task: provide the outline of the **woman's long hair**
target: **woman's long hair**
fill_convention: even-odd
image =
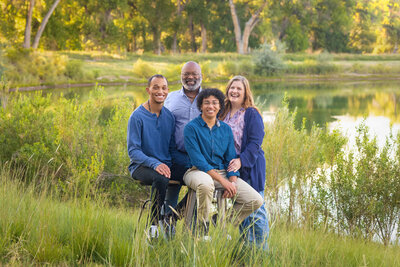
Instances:
[[[252,107],[254,108],[261,114],[259,110],[255,105],[253,95],[251,91],[250,85],[248,80],[244,77],[239,75],[235,76],[231,79],[229,81],[226,87],[226,89],[225,96],[226,94],[225,102],[225,106],[223,114],[221,115],[221,119],[223,120],[231,110],[231,102],[229,101],[228,92],[233,82],[238,81],[239,81],[243,84],[244,88],[244,101],[241,106],[245,109]]]

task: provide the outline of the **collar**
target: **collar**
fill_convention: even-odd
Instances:
[[[200,125],[204,127],[206,126],[207,128],[208,126],[207,124],[201,116],[201,113],[198,118],[199,118]],[[219,119],[216,119],[216,124],[213,126],[217,125],[215,126],[219,127],[221,126],[220,121]]]
[[[186,96],[187,97],[184,92],[184,90],[183,85],[179,92],[181,96]],[[202,90],[202,87],[200,85],[199,92],[199,94]],[[198,93],[196,96],[197,98]]]

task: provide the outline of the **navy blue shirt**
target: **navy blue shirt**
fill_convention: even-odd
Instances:
[[[192,165],[196,167],[203,172],[207,172],[213,169],[220,170],[227,169],[230,161],[236,157],[233,135],[230,126],[223,122],[218,120],[211,130],[200,115],[187,124],[184,129],[184,144]],[[235,176],[239,176],[239,172],[228,172],[226,177]]]
[[[151,113],[141,105],[130,116],[128,124],[127,143],[128,152],[131,162],[129,168],[131,174],[141,165],[154,169],[162,163],[171,166],[171,155],[176,148],[174,135],[175,127],[175,122],[174,117],[170,111],[163,106],[158,118],[156,114]]]

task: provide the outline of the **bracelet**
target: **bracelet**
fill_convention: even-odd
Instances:
[[[235,187],[237,185],[236,182],[231,182]]]

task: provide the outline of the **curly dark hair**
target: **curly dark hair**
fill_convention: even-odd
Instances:
[[[220,109],[217,115],[217,119],[223,112],[224,108],[224,104],[225,96],[223,93],[223,92],[216,88],[204,88],[206,89],[202,89],[197,98],[197,106],[200,111],[201,111],[201,107],[204,99],[209,97],[212,96],[216,97],[218,99],[220,107]]]

